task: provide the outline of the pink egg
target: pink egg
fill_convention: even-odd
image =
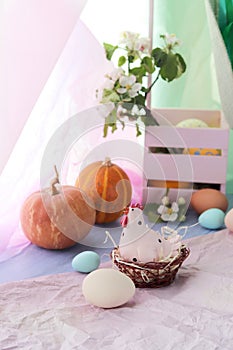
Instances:
[[[227,228],[232,232],[233,232],[233,209],[231,209],[226,215],[224,221]]]

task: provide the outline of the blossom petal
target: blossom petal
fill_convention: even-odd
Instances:
[[[157,210],[158,214],[160,214],[160,215],[164,213],[165,212],[166,214],[167,210],[167,207],[163,205],[160,205]]]
[[[170,201],[168,196],[164,196],[161,201],[163,205],[167,206],[168,204],[169,206]]]
[[[135,81],[136,83],[136,76],[134,75],[130,75],[128,78],[128,84],[132,86],[135,84],[136,86]]]
[[[161,219],[164,221],[170,221],[169,218],[170,220],[170,215],[166,213],[164,213],[161,215]]]
[[[146,115],[146,112],[144,108],[141,108],[139,112],[139,115],[143,116],[141,115]]]
[[[138,95],[138,91],[135,91],[131,89],[129,91],[129,96],[132,98]]]
[[[136,79],[137,78],[133,75],[129,76],[121,76],[119,80],[120,85],[123,87],[130,86],[130,87],[135,83]]]
[[[117,91],[119,94],[123,94],[127,92],[127,89],[122,87],[123,88],[118,88]]]
[[[118,80],[124,73],[124,70],[121,68],[115,68],[109,75],[110,78],[114,81]]]
[[[132,85],[131,89],[138,92],[139,91],[141,90],[142,86],[142,84],[140,83],[136,83]]]
[[[137,105],[135,103],[131,111],[132,114],[135,115],[139,114],[139,109]]]
[[[185,198],[183,197],[179,197],[177,202],[179,206],[180,205],[184,205],[186,202]]]
[[[106,79],[106,80],[103,85],[103,89],[105,89],[112,90],[114,86],[114,81],[110,80],[111,79]]]
[[[172,221],[172,222],[176,220],[178,216],[178,214],[174,212],[175,213],[173,213],[169,216],[169,220],[167,221]]]
[[[179,211],[179,207],[177,203],[175,202],[173,202],[171,208],[173,212],[178,212]]]

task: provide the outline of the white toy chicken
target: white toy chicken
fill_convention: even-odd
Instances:
[[[126,209],[125,213],[126,215],[122,221],[123,228],[119,244],[119,251],[121,256],[124,260],[137,263],[138,262],[148,263],[148,262],[165,260],[167,258],[176,255],[177,251],[181,245],[181,237],[175,230],[168,238],[158,232],[153,230],[146,225],[144,220],[142,208],[139,204],[135,204]]]

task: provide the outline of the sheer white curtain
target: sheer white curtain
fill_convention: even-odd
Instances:
[[[1,2],[0,6],[2,21],[1,33],[4,38],[2,50],[5,54],[1,58],[4,63],[0,65],[1,75],[1,109],[0,113],[1,123],[0,133],[1,151],[1,168],[8,159],[0,177],[0,190],[1,194],[0,213],[0,260],[4,260],[20,251],[28,242],[22,233],[19,226],[19,212],[24,199],[32,192],[39,189],[40,162],[45,148],[55,129],[67,119],[76,113],[92,106],[96,105],[95,90],[100,85],[106,71],[110,69],[110,63],[106,61],[103,49],[79,18],[81,12],[86,1],[74,0],[8,0]]]

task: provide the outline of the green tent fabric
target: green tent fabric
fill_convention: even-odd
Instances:
[[[183,0],[154,0],[153,31],[153,47],[162,44],[160,34],[167,32],[176,34],[181,41],[181,45],[179,50],[185,59],[187,64],[187,71],[181,78],[170,83],[160,80],[152,91],[151,100],[151,106],[161,108],[165,107],[203,109],[222,109],[228,120],[232,119],[230,113],[233,108],[233,104],[229,105],[233,91],[233,81],[228,80],[229,75],[229,71],[222,72],[222,59],[227,59],[229,64],[229,59],[224,57],[218,60],[218,55],[222,56],[222,53],[216,51],[220,49],[216,42],[220,42],[225,51],[224,43],[222,44],[217,23],[212,9],[216,6],[215,1],[207,0],[208,1],[200,0],[191,1]],[[227,193],[233,193],[233,165],[231,160],[233,156],[232,152],[229,152],[227,183]],[[221,83],[221,74],[225,75],[225,80],[232,84],[231,91],[224,89],[224,81]],[[233,141],[231,137],[230,144],[232,150]]]
[[[218,22],[219,27],[226,47],[231,64],[232,70],[233,68],[233,0],[212,0],[211,3],[213,10],[213,11]]]

